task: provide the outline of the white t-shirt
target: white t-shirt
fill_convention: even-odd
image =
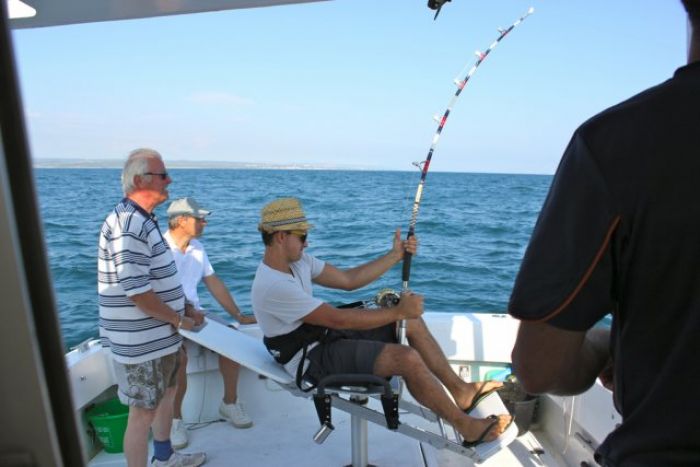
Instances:
[[[303,318],[321,305],[323,301],[312,296],[312,280],[322,273],[325,262],[305,253],[300,260],[291,264],[292,274],[285,273],[271,268],[261,262],[256,272],[251,291],[252,308],[259,325],[265,336],[273,337],[291,332],[303,324]],[[288,373],[295,376],[298,363],[301,357],[301,351],[284,366]]]
[[[201,309],[197,289],[199,283],[203,278],[214,274],[214,270],[209,261],[208,256],[201,242],[194,238],[190,240],[189,244],[184,253],[178,248],[170,232],[168,230],[163,236],[168,243],[173,254],[177,269],[182,281],[182,286],[187,300],[192,303],[196,310]]]

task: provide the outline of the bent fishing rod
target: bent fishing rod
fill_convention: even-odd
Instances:
[[[458,87],[441,118],[435,117],[438,126],[431,143],[426,159],[421,162],[413,162],[421,172],[421,177],[416,192],[406,240],[415,235],[415,229],[426,178],[434,151],[440,138],[443,129],[455,103],[466,85],[478,68],[495,47],[515,28],[534,12],[534,8],[530,7],[526,13],[506,29],[498,28],[499,36],[493,41],[485,52],[476,51],[477,60],[463,79],[455,78],[454,83]],[[404,252],[402,275],[402,290],[408,293],[411,267],[412,253]],[[406,344],[406,320],[401,320],[399,327],[399,343]]]

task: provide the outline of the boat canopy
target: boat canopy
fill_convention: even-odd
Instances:
[[[43,27],[83,23],[121,20],[173,15],[282,5],[287,4],[316,2],[325,0],[60,0],[6,0],[12,29]]]

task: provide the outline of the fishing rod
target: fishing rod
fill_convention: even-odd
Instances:
[[[434,151],[440,138],[443,129],[454,105],[467,83],[492,50],[515,28],[534,12],[534,8],[530,7],[526,13],[506,29],[498,28],[499,36],[491,44],[485,52],[476,51],[477,60],[463,79],[455,78],[454,82],[457,87],[456,92],[449,102],[442,118],[435,117],[438,125],[425,161],[412,163],[421,171],[421,177],[416,192],[406,240],[415,235],[415,229],[426,178]],[[409,284],[412,254],[405,251],[403,260],[402,277],[402,290],[406,293],[409,289]],[[399,343],[406,344],[406,320],[401,320],[399,327]]]

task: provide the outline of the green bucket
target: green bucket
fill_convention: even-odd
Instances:
[[[94,429],[97,437],[103,445],[105,451],[109,453],[118,453],[123,452],[123,446],[124,434],[127,426],[129,407],[124,405],[116,397],[98,404],[86,412],[87,417]]]

